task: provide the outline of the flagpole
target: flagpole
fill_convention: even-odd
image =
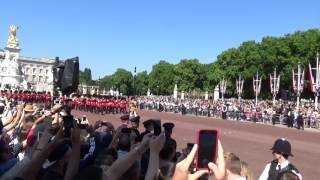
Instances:
[[[318,95],[319,91],[318,93],[319,87],[319,62],[318,58],[319,54],[317,51],[316,64],[316,81],[315,96],[315,108],[317,111],[318,107]]]
[[[274,73],[274,77],[272,78],[273,88],[273,105],[275,105],[276,90],[276,77],[277,79],[276,73],[276,69],[275,67]]]
[[[256,85],[255,87],[256,89],[256,94],[255,92],[256,97],[255,98],[255,103],[257,107],[258,101],[258,87],[259,89],[258,85],[258,81],[259,79],[258,78],[259,76],[257,71],[256,78],[256,83],[255,81]]]
[[[297,107],[299,111],[300,104],[299,100],[300,94],[300,89],[301,79],[300,74],[301,76],[300,70],[301,72],[300,67],[300,62],[298,65],[298,70],[297,77],[298,75],[297,82],[298,80],[297,93]]]

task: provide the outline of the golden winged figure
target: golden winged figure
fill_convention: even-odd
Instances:
[[[10,33],[9,37],[7,41],[7,46],[11,47],[15,47],[19,46],[19,41],[17,37],[16,38],[16,34],[18,27],[14,25],[10,25],[9,29],[9,33]]]

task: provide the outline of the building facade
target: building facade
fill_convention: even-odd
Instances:
[[[53,69],[57,62],[53,59],[47,58],[37,58],[21,56],[21,49],[19,45],[19,41],[16,35],[18,28],[17,26],[11,25],[9,28],[9,36],[6,47],[4,49],[0,49],[0,89],[8,89],[17,90],[17,89],[41,91],[48,91],[53,92]]]
[[[44,58],[35,58],[20,56],[19,60],[24,77],[27,82],[33,90],[40,91],[52,91],[53,89],[53,68],[55,65],[55,61],[54,59]]]

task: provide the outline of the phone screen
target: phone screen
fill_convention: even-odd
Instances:
[[[198,146],[197,164],[197,168],[202,169],[208,168],[208,163],[211,162],[215,162],[216,157],[217,135],[217,131],[215,130],[201,130],[199,133],[198,141],[199,139]]]

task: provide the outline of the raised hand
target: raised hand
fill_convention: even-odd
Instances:
[[[178,163],[176,165],[175,171],[172,179],[175,180],[195,180],[197,179],[208,172],[207,170],[203,170],[197,171],[193,174],[192,175],[189,171],[189,168],[193,161],[197,151],[199,145],[195,144],[192,149],[191,151],[185,159]]]
[[[226,165],[224,157],[224,153],[223,148],[219,139],[218,144],[218,156],[216,162],[217,163],[210,162],[208,165],[209,169],[213,172],[216,180],[225,180],[226,176]]]
[[[165,142],[165,137],[164,133],[162,133],[158,136],[152,136],[149,141],[149,143],[150,151],[154,153],[159,154],[159,153],[163,147]]]

